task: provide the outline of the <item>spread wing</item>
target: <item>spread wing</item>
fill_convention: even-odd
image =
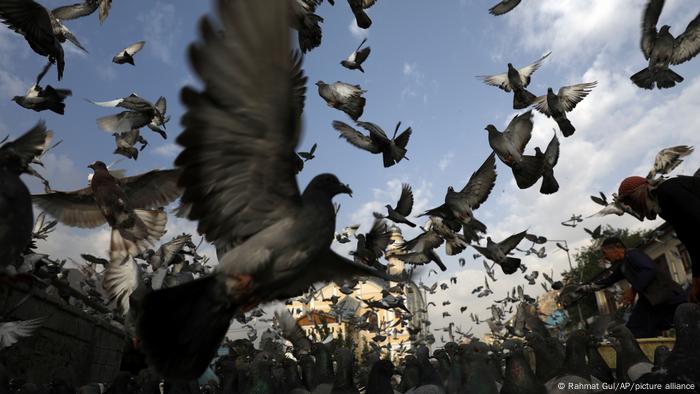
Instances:
[[[551,54],[551,51],[533,63],[518,70],[518,72],[520,75],[523,86],[527,86],[529,83],[531,75],[540,68],[545,59]]]
[[[121,53],[125,52],[132,56],[138,52],[144,47],[145,43],[145,41],[139,41],[135,43],[134,43],[123,49],[120,53]]]
[[[111,133],[118,132],[123,132],[143,127],[147,125],[151,121],[152,117],[149,113],[137,111],[124,111],[117,114],[103,117],[97,119],[98,126],[103,130]]]
[[[473,173],[465,187],[460,192],[466,195],[467,202],[473,210],[477,209],[488,197],[495,184],[497,173],[496,175],[495,153],[491,153],[477,171]]]
[[[51,143],[52,137],[52,132],[47,130],[44,122],[40,120],[34,127],[18,138],[13,141],[6,143],[0,147],[0,151],[11,152],[20,158],[23,167],[27,166],[37,157],[44,153]]]
[[[379,153],[380,151],[379,147],[375,145],[371,138],[365,135],[348,125],[343,122],[339,121],[334,121],[332,124],[335,129],[340,132],[340,136],[346,140],[351,144],[356,147],[373,153]]]
[[[673,55],[671,61],[672,64],[677,65],[689,60],[697,55],[700,51],[700,12],[689,24],[684,32],[675,39]]]
[[[437,248],[443,243],[443,239],[434,231],[428,231],[419,235],[415,238],[411,240],[405,242],[401,247],[401,249],[407,252],[420,253],[424,253]],[[402,256],[398,256],[403,259]]]
[[[500,74],[489,76],[476,76],[488,85],[498,87],[504,91],[509,92],[512,90],[506,73],[502,73],[504,74]]]
[[[533,106],[536,110],[549,117],[551,116],[551,113],[548,106],[547,99],[547,95],[545,94],[546,95],[536,97],[536,98],[533,102]]]
[[[402,191],[398,201],[396,207],[395,211],[399,213],[404,216],[408,216],[411,212],[414,204],[414,199],[411,187],[409,184],[402,184]]]
[[[523,231],[523,232],[512,235],[499,243],[498,245],[500,249],[505,253],[503,254],[508,254],[512,250],[520,243],[527,233],[527,231]]]
[[[23,35],[30,44],[40,43],[39,47],[52,47],[56,39],[54,35],[49,13],[48,10],[38,3],[32,0],[0,0],[0,17],[7,26],[12,30]]]
[[[644,11],[642,22],[642,32],[641,47],[646,59],[649,59],[658,33],[656,26],[661,13],[664,6],[665,0],[649,0]]]
[[[301,198],[295,175],[295,153],[301,134],[301,128],[295,114],[295,70],[290,58],[290,38],[287,6],[282,2],[226,2],[220,27],[215,27],[210,17],[205,17],[200,24],[200,41],[189,47],[189,58],[195,72],[203,82],[204,90],[200,92],[188,87],[183,90],[181,96],[187,111],[182,120],[184,130],[176,141],[184,148],[174,163],[183,170],[179,185],[184,188],[182,203],[192,205],[187,218],[198,221],[198,231],[218,246],[234,246],[300,208]]]
[[[43,322],[43,318],[35,318],[35,319],[20,321],[15,321],[0,323],[0,349],[6,348],[18,342],[22,338],[31,336],[35,330],[39,328]]]
[[[388,229],[386,221],[382,220],[375,220],[372,228],[366,236],[366,247],[371,250],[375,256],[381,256],[385,251],[390,241],[391,233]]]
[[[559,157],[560,149],[560,143],[555,133],[552,139],[549,143],[544,154],[545,159],[548,164],[552,167],[556,166]]]
[[[108,300],[109,304],[116,305],[122,313],[126,315],[130,307],[129,299],[132,293],[137,289],[139,282],[139,272],[135,260],[130,256],[128,256],[122,261],[117,260],[110,262],[105,271],[102,285],[109,298]]]
[[[89,0],[84,1],[86,2],[63,6],[54,9],[50,12],[54,17],[60,20],[68,20],[75,19],[89,15],[96,11],[99,5],[99,1]]]
[[[104,224],[106,220],[96,203],[90,187],[82,189],[70,192],[61,192],[59,191],[47,194],[32,195],[32,199],[33,203],[60,222],[68,226],[84,228],[93,228]]]
[[[383,130],[379,126],[375,124],[370,122],[366,122],[358,121],[357,124],[367,130],[371,139],[376,142],[388,142],[389,140],[387,136]]]
[[[495,15],[502,15],[512,10],[519,4],[521,0],[504,0],[489,9],[490,14]]]
[[[159,248],[158,253],[160,257],[162,264],[161,266],[168,266],[175,255],[179,253],[187,244],[191,242],[191,235],[187,234],[183,234],[174,238],[166,243],[162,244]]]
[[[522,153],[530,139],[533,127],[532,116],[532,112],[531,110],[513,118],[502,135],[506,138]]]
[[[147,209],[164,207],[176,200],[182,193],[182,188],[178,186],[178,181],[181,172],[178,168],[168,170],[154,170],[135,176],[122,178],[118,180],[123,191],[128,196],[130,205],[134,208],[141,209]]]
[[[582,101],[592,90],[597,84],[596,80],[595,82],[577,84],[560,88],[558,95],[560,101],[567,112],[572,111],[578,103]]]

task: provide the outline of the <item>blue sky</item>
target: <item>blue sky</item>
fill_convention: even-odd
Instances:
[[[578,130],[572,138],[562,139],[561,160],[555,171],[562,190],[551,196],[540,196],[538,186],[526,191],[516,189],[510,170],[499,164],[497,183],[488,201],[476,213],[496,240],[525,229],[556,239],[567,239],[575,248],[588,244],[582,226],[572,230],[558,224],[573,213],[592,214],[596,208],[587,197],[601,189],[609,194],[626,175],[646,173],[657,150],[671,145],[699,143],[696,109],[700,107],[700,67],[697,59],[675,68],[686,80],[671,91],[642,91],[627,79],[646,64],[639,48],[639,28],[644,1],[574,0],[526,1],[504,17],[493,17],[486,12],[494,0],[380,1],[368,12],[375,23],[366,31],[356,28],[347,4],[341,0],[333,7],[325,2],[317,11],[324,18],[322,46],[307,54],[304,64],[309,81],[304,119],[305,133],[299,151],[318,143],[317,157],[306,165],[299,182],[302,187],[317,173],[332,172],[354,189],[354,199],[343,195],[336,199],[342,206],[337,227],[360,222],[367,231],[373,211],[396,201],[402,181],[412,183],[416,196],[415,213],[441,203],[448,185],[461,188],[490,152],[484,127],[491,122],[501,130],[516,113],[511,107],[511,95],[483,84],[474,76],[505,72],[508,61],[521,68],[550,50],[554,52],[534,76],[529,90],[543,95],[547,87],[597,80],[600,85],[569,116]],[[168,99],[168,141],[145,129],[141,132],[150,143],[137,161],[125,160],[116,166],[134,174],[157,168],[170,168],[178,149],[173,142],[180,129],[179,88],[195,81],[185,57],[187,45],[195,38],[198,18],[209,11],[210,2],[114,2],[109,18],[100,26],[96,15],[66,23],[90,52],[83,55],[68,44],[65,77],[57,83],[53,68],[42,83],[74,90],[66,105],[66,116],[24,110],[9,100],[27,89],[46,60],[32,52],[21,36],[0,27],[0,95],[0,135],[17,136],[42,118],[63,143],[47,157],[44,173],[57,191],[86,187],[87,165],[96,160],[113,161],[114,138],[97,127],[94,119],[116,111],[91,105],[84,99],[109,100],[135,92],[152,101],[163,95]],[[367,103],[362,120],[375,122],[391,133],[397,121],[414,129],[408,148],[409,160],[384,170],[380,157],[363,152],[338,139],[330,124],[334,119],[350,123],[346,115],[325,105],[313,84],[316,80],[354,82],[366,90]],[[465,252],[469,268],[458,273],[459,283],[434,300],[453,299],[451,308],[433,311],[434,328],[442,327],[441,312],[448,309],[456,317],[461,303],[470,305],[469,310],[486,316],[485,308],[493,297],[500,299],[521,277],[502,278],[492,286],[496,294],[488,300],[472,298],[469,290],[482,282],[481,261],[472,259],[473,248]],[[75,257],[84,250],[103,255],[108,247],[108,229],[80,231],[61,226],[41,247],[56,257]],[[669,0],[661,19],[677,36],[698,11],[697,3]],[[365,65],[366,74],[344,69],[338,63],[357,47],[364,36],[373,50]],[[547,144],[557,124],[537,114],[532,140],[526,152]],[[548,259],[524,258],[529,268],[559,272],[567,266],[565,256],[551,248]],[[144,50],[136,56],[136,67],[111,63],[112,55],[138,39],[147,41]],[[584,226],[592,228],[600,224],[638,227],[659,225],[618,218],[590,219]],[[171,218],[168,236],[194,229],[191,223]],[[445,258],[450,270],[438,278],[445,281],[459,269],[456,258]],[[693,155],[677,172],[693,172],[700,163]],[[52,9],[66,2],[50,1],[42,3]],[[34,192],[41,191],[39,184],[28,179]],[[533,296],[541,292],[539,285],[528,289]],[[470,324],[465,320],[454,322],[466,330]],[[484,324],[473,331],[484,332]]]

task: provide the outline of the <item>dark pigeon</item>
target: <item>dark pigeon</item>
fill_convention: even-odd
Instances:
[[[401,245],[401,251],[403,252],[396,257],[408,264],[421,265],[434,262],[439,266],[442,271],[446,271],[447,267],[443,263],[438,255],[435,251],[444,241],[435,231],[430,230],[419,235]]]
[[[65,89],[57,89],[49,85],[43,87],[39,84],[50,67],[52,63],[48,63],[39,74],[35,82],[27,91],[24,96],[15,96],[11,99],[23,107],[38,112],[49,110],[58,114],[63,115],[65,110],[64,100],[72,94],[71,90]]]
[[[371,51],[370,47],[361,48],[365,43],[367,39],[365,38],[358,47],[355,51],[348,56],[348,58],[340,62],[342,66],[351,70],[357,69],[364,73],[364,68],[363,70],[362,65],[368,57]]]
[[[113,57],[112,62],[118,64],[130,64],[133,66],[135,65],[133,56],[141,50],[145,46],[145,41],[138,41],[121,50],[118,54]]]
[[[323,21],[323,18],[315,14],[315,9],[317,5],[316,1],[312,0],[284,0],[288,2],[290,17],[290,27],[297,30],[299,47],[303,53],[305,53],[319,46],[322,40],[322,30],[320,25]]]
[[[492,124],[487,125],[485,129],[488,133],[488,141],[490,146],[494,151],[500,160],[505,164],[512,167],[521,162],[523,152],[531,137],[533,126],[532,118],[533,116],[531,110],[525,113],[514,117],[505,130],[501,132]]]
[[[526,236],[526,231],[512,235],[499,243],[492,241],[490,237],[487,237],[487,244],[485,248],[477,245],[472,246],[483,256],[501,266],[501,268],[505,274],[511,274],[515,272],[520,265],[520,258],[509,257],[508,255],[522,240]]]
[[[390,140],[381,128],[375,124],[367,122],[357,122],[358,125],[364,128],[370,133],[366,136],[345,123],[338,121],[334,121],[332,125],[340,134],[340,138],[346,139],[351,145],[374,154],[382,154],[384,167],[387,168],[392,166],[404,159],[407,152],[406,147],[409,141],[412,131],[410,127],[397,136],[396,135],[399,129],[401,122],[397,124],[394,134]]]
[[[482,81],[489,85],[498,87],[507,92],[513,91],[513,109],[524,109],[531,105],[537,97],[526,89],[530,82],[532,74],[540,68],[544,60],[552,53],[549,52],[533,63],[520,69],[516,69],[511,63],[508,63],[508,69],[507,73],[489,76],[478,76]]]
[[[489,13],[495,16],[502,15],[513,10],[516,6],[520,4],[521,0],[502,0],[497,4],[489,9]]]
[[[555,134],[550,141],[544,153],[537,146],[535,149],[535,156],[523,155],[521,162],[516,165],[512,166],[513,175],[519,188],[524,189],[531,187],[542,177],[542,183],[540,189],[540,193],[545,194],[553,194],[559,190],[559,185],[554,175],[554,170],[559,158],[559,141]]]
[[[591,82],[561,87],[556,95],[551,87],[548,91],[546,95],[537,97],[533,104],[535,109],[556,121],[564,137],[568,137],[574,134],[575,129],[566,116],[566,112],[571,112],[576,106],[580,102],[588,95],[597,84],[597,82]]]
[[[413,193],[410,184],[402,184],[401,194],[395,208],[388,204],[386,206],[388,214],[384,217],[396,223],[400,223],[408,225],[411,227],[415,227],[416,225],[407,219],[411,212],[413,207],[414,201]]]

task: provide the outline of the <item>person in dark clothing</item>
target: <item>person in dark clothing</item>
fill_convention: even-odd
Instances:
[[[679,240],[683,243],[690,257],[692,264],[693,287],[689,294],[690,302],[700,302],[700,177],[692,176],[679,176],[665,180],[657,181],[649,181],[645,178],[635,176],[624,179],[620,185],[617,199],[628,206],[641,215],[651,220],[655,219],[657,215],[661,217],[673,227]]]
[[[613,237],[603,241],[601,251],[606,259],[612,263],[610,274],[590,284],[580,286],[577,291],[582,292],[596,291],[610,286],[621,280],[625,279],[630,283],[634,293],[625,301],[630,305],[633,301],[635,292],[639,296],[626,325],[637,338],[654,337],[660,336],[661,332],[672,327],[674,314],[677,307],[686,301],[687,296],[682,287],[671,278],[668,272],[663,270],[647,255],[641,250],[632,248],[628,249],[619,238]]]

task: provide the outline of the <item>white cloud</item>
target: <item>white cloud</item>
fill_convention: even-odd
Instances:
[[[438,166],[441,171],[445,171],[447,168],[451,163],[455,156],[453,152],[448,152],[447,154],[442,157],[438,164]]]
[[[181,22],[176,15],[175,6],[169,3],[165,3],[158,1],[149,11],[136,18],[144,25],[144,37],[147,42],[145,49],[154,56],[164,63],[169,64],[173,62],[173,52],[175,44],[176,34],[180,29]]]
[[[350,21],[348,28],[349,32],[355,37],[359,39],[363,39],[368,37],[369,35],[369,29],[363,29],[358,26],[357,26],[355,18],[353,17]]]
[[[181,147],[173,143],[166,143],[154,149],[154,153],[160,156],[167,158],[173,158],[181,151]]]

